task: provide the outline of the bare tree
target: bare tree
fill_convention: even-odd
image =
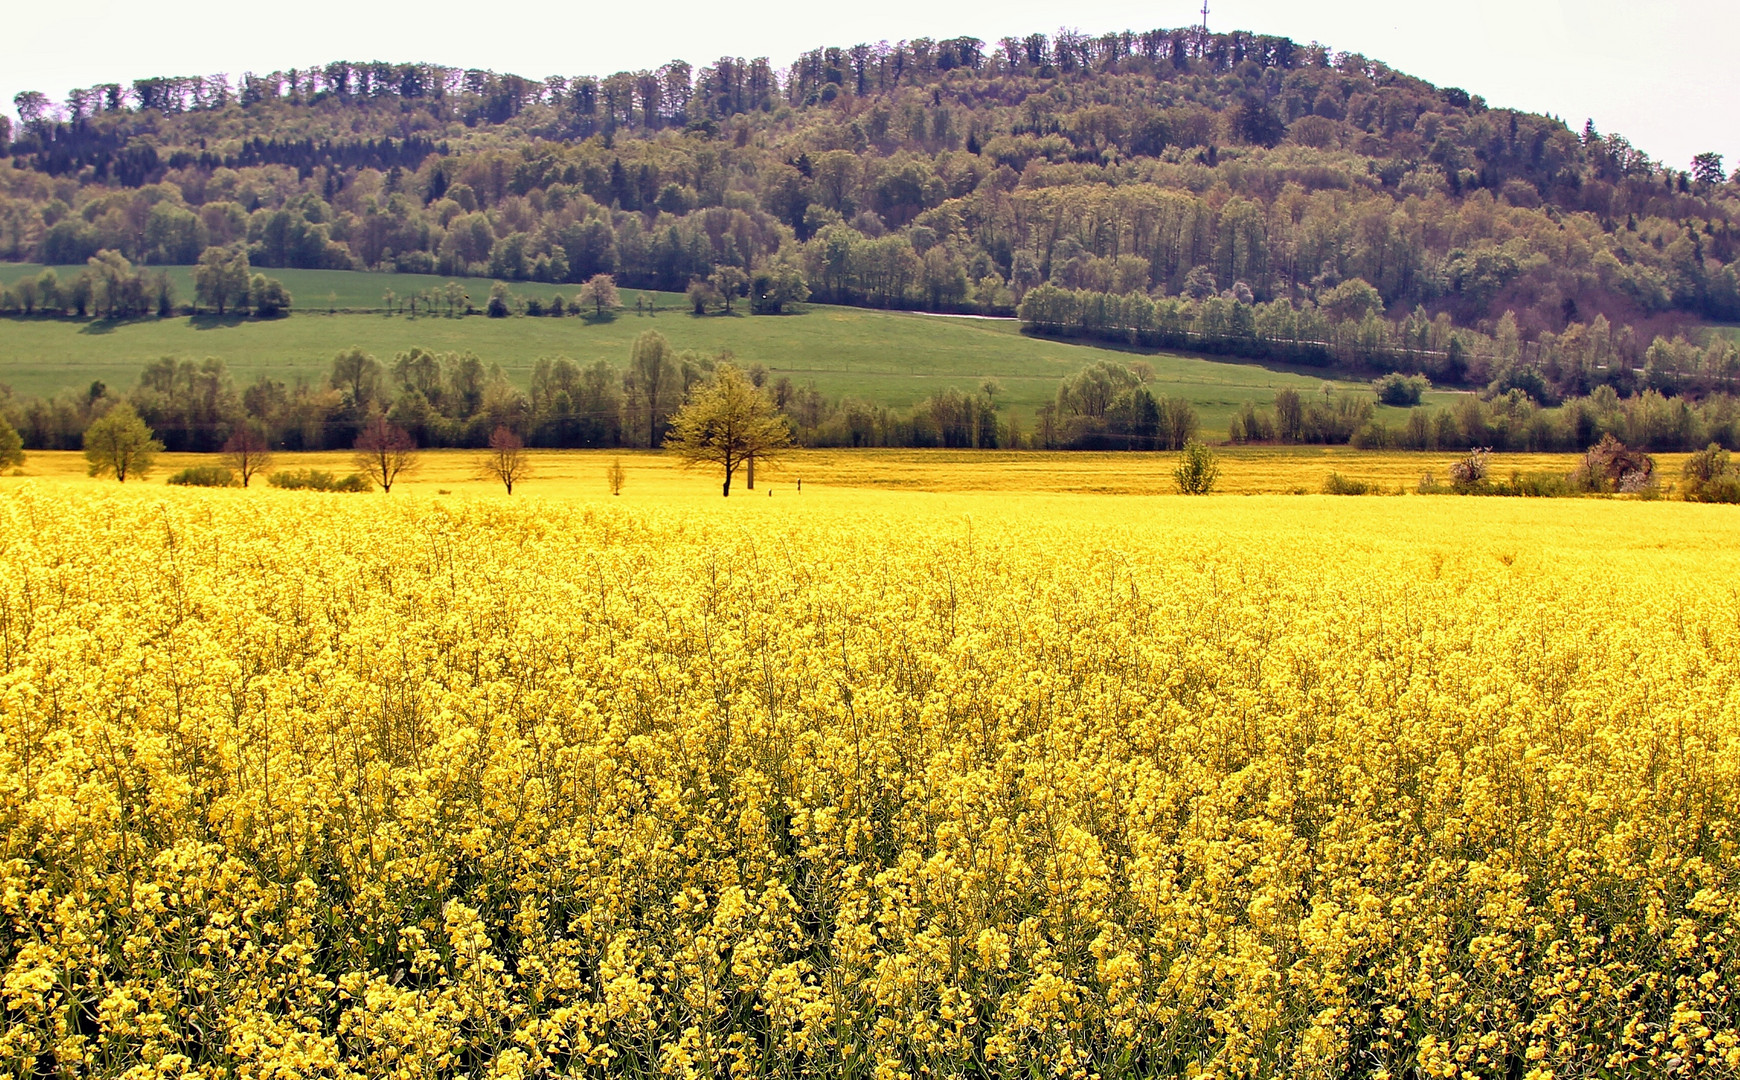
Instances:
[[[625,482],[626,472],[619,459],[613,459],[605,474],[612,495],[619,495]]]
[[[243,486],[247,487],[252,476],[271,467],[274,460],[264,435],[255,427],[248,425],[239,428],[228,438],[222,448],[223,463],[239,475]]]
[[[510,496],[515,484],[529,475],[531,464],[521,437],[505,426],[497,426],[491,434],[488,450],[480,462],[481,472],[487,477],[503,483]]]
[[[386,416],[376,413],[366,425],[355,442],[354,460],[359,471],[369,480],[381,486],[384,492],[389,492],[393,483],[403,475],[413,471],[418,463],[415,442],[405,431],[387,421]]]

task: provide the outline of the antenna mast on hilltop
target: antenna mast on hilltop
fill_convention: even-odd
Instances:
[[[1202,35],[1206,38],[1208,34],[1208,23],[1209,7],[1208,0],[1204,0],[1203,6],[1201,11],[1202,21],[1200,28]]]

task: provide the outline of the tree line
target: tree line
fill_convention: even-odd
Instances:
[[[76,90],[62,103],[22,94],[10,166],[0,166],[0,257],[76,265],[106,249],[145,265],[195,262],[207,248],[243,245],[253,266],[370,269],[580,283],[607,272],[627,286],[682,291],[728,267],[745,275],[780,266],[826,302],[1010,314],[1038,287],[1160,300],[1247,291],[1255,303],[1324,308],[1346,287],[1371,288],[1392,334],[1417,311],[1491,337],[1508,311],[1525,345],[1601,318],[1646,344],[1695,318],[1740,319],[1740,189],[1711,154],[1682,169],[1651,160],[1622,136],[1551,117],[1490,108],[1476,95],[1419,81],[1362,56],[1255,35],[1156,32],[915,41],[812,50],[786,69],[726,57],[697,71],[684,62],[610,76],[536,79],[419,65],[337,64],[255,77],[149,80]],[[41,154],[83,139],[159,155],[135,176],[56,171]],[[262,143],[260,124],[282,124],[305,134]]]
[[[207,249],[194,271],[195,303],[180,303],[174,283],[166,273],[138,268],[117,251],[105,249],[87,258],[85,267],[65,278],[53,266],[22,277],[10,285],[0,284],[0,313],[27,316],[94,318],[114,320],[148,317],[165,318],[207,310],[215,314],[275,318],[289,313],[294,297],[279,279],[252,272],[244,248]]]
[[[1740,450],[1740,398],[1722,392],[1695,397],[1648,388],[1626,397],[1607,384],[1549,407],[1518,388],[1459,395],[1453,407],[1417,407],[1428,379],[1387,375],[1368,394],[1323,383],[1321,392],[1278,391],[1270,405],[1245,402],[1224,433],[1207,431],[1193,402],[1165,392],[1147,361],[1100,361],[1065,377],[1029,424],[1015,416],[995,378],[970,389],[946,387],[901,410],[849,396],[830,400],[815,387],[732,357],[675,350],[657,330],[637,334],[621,367],[603,359],[584,365],[563,356],[538,360],[524,390],[501,369],[471,353],[409,348],[386,362],[356,347],[335,354],[324,379],[291,383],[264,375],[239,386],[221,359],[162,358],[144,366],[134,387],[122,391],[98,382],[81,391],[27,399],[0,391],[0,418],[27,449],[80,449],[90,425],[124,403],[170,451],[217,452],[240,432],[252,432],[264,448],[288,451],[346,449],[379,417],[422,447],[485,448],[500,430],[535,448],[656,448],[664,445],[674,415],[726,365],[740,372],[800,446],[998,449],[1178,450],[1193,442],[1349,444],[1370,449],[1563,451],[1584,449],[1608,435],[1646,451],[1690,451],[1712,444]],[[1399,419],[1379,419],[1377,401],[1413,407]]]
[[[336,353],[324,379],[291,383],[264,375],[240,386],[222,359],[163,358],[146,364],[131,389],[112,388],[99,381],[79,391],[26,399],[0,392],[0,416],[18,431],[29,449],[78,449],[88,426],[121,402],[133,409],[170,451],[217,452],[237,430],[255,430],[270,448],[293,451],[349,448],[372,417],[381,415],[424,447],[482,448],[497,429],[507,429],[533,447],[657,447],[663,444],[673,414],[733,356],[675,350],[661,333],[650,331],[637,335],[622,366],[601,359],[585,366],[565,356],[538,360],[524,389],[500,367],[469,352],[438,352],[414,346],[384,361],[356,347]],[[970,393],[951,387],[903,411],[853,398],[828,400],[815,388],[751,363],[744,374],[806,446],[990,447],[1027,444],[1017,422],[1007,415],[994,379]]]
[[[1444,312],[1433,317],[1422,305],[1394,323],[1381,317],[1382,300],[1370,285],[1357,279],[1335,287],[1319,303],[1257,302],[1247,288],[1214,293],[1212,279],[1202,276],[1203,288],[1157,301],[1139,293],[1122,294],[1041,286],[1026,294],[1018,310],[1024,331],[1048,336],[1080,337],[1123,344],[1270,359],[1289,363],[1425,375],[1443,385],[1484,387],[1488,397],[1517,390],[1541,405],[1555,405],[1605,386],[1627,396],[1646,390],[1694,398],[1740,394],[1740,345],[1715,332],[1701,345],[1680,334],[1642,342],[1629,326],[1615,327],[1602,315],[1524,340],[1515,311],[1505,311],[1490,335],[1456,326]]]

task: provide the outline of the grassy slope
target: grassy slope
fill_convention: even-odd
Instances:
[[[410,276],[326,271],[285,271],[313,284],[293,285],[300,311],[283,321],[242,322],[181,318],[111,325],[93,322],[12,319],[0,322],[0,379],[20,395],[48,394],[101,380],[113,386],[132,386],[141,364],[161,356],[221,357],[243,383],[262,373],[286,380],[323,380],[335,351],[356,344],[388,363],[394,354],[416,345],[439,351],[471,350],[489,362],[498,362],[523,387],[537,358],[564,355],[585,363],[602,358],[621,364],[636,333],[657,328],[678,348],[713,354],[729,349],[743,365],[758,362],[801,385],[811,381],[830,399],[850,395],[902,409],[946,386],[974,391],[986,376],[1000,380],[1004,401],[1029,425],[1037,406],[1052,397],[1060,378],[1102,358],[1128,362],[1135,355],[1110,348],[1023,337],[1012,320],[976,320],[817,305],[794,317],[690,317],[673,294],[658,294],[660,314],[641,318],[630,309],[613,322],[595,325],[576,319],[417,317],[309,311],[301,297],[325,283],[362,306],[369,291],[376,306],[384,288],[422,287]],[[1266,405],[1281,386],[1315,392],[1324,380],[1315,373],[1160,354],[1144,356],[1156,369],[1155,392],[1184,396],[1196,403],[1209,434],[1223,433],[1231,414],[1247,399]],[[487,283],[467,281],[473,296],[487,295]],[[554,287],[521,284],[515,290],[527,295]],[[1434,393],[1432,403],[1446,403],[1452,395]]]

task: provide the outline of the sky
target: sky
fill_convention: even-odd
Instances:
[[[412,6],[309,0],[290,5],[226,5],[220,10],[180,19],[133,0],[82,0],[73,10],[47,4],[20,5],[6,17],[11,48],[0,68],[0,102],[30,88],[61,101],[69,88],[160,75],[260,72],[344,60],[427,61],[531,76],[597,74],[652,67],[678,57],[699,66],[721,55],[767,56],[782,68],[806,48],[888,39],[969,35],[987,40],[1068,26],[1088,33],[1185,25],[1199,20],[1200,0],[1076,0],[1064,5],[1026,0],[958,0],[945,4],[907,0],[841,4],[768,0],[752,5],[685,1],[506,6],[428,2]],[[1649,155],[1681,169],[1700,151],[1724,153],[1729,170],[1740,167],[1740,70],[1732,51],[1740,36],[1740,3],[1735,0],[1461,0],[1449,5],[1387,0],[1300,3],[1296,0],[1210,0],[1209,28],[1278,34],[1365,55],[1440,85],[1458,85],[1492,104],[1564,116],[1576,130],[1590,117],[1603,133],[1620,132]]]

